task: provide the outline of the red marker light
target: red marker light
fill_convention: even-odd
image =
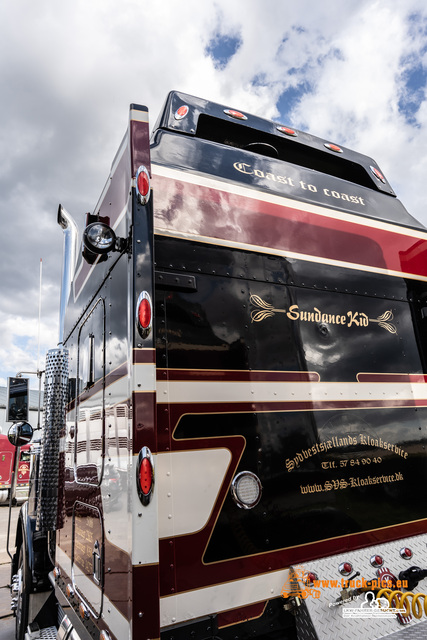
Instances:
[[[242,120],[247,120],[247,116],[240,112],[232,109],[225,109],[224,112],[227,115],[234,118]]]
[[[339,565],[338,569],[341,575],[348,576],[353,570],[352,564],[349,562],[344,562]]]
[[[286,134],[286,135],[295,137],[298,135],[296,131],[288,127],[282,126],[280,125],[275,128],[280,132]]]
[[[377,568],[382,566],[384,561],[381,555],[375,555],[370,557],[370,563],[373,567]]]
[[[152,483],[152,471],[150,462],[148,458],[143,458],[140,468],[139,478],[141,490],[144,495],[148,495],[151,489]]]
[[[176,120],[180,120],[184,118],[188,113],[189,112],[189,108],[188,105],[183,105],[177,109],[174,115],[174,116]]]
[[[152,323],[152,305],[150,296],[147,291],[143,291],[140,295],[137,302],[136,311],[136,319],[138,330],[140,334],[143,339],[147,338],[151,331]]]
[[[376,168],[372,166],[370,166],[371,171],[376,178],[380,181],[385,184],[386,182],[386,180],[381,172]]]
[[[305,585],[312,585],[314,582],[318,580],[318,577],[316,573],[314,572],[307,572],[304,576],[303,581]]]
[[[343,153],[343,150],[337,145],[330,143],[324,143],[324,146],[330,150],[335,152],[338,153]]]
[[[149,302],[147,298],[142,299],[138,309],[138,319],[140,324],[143,329],[147,329],[149,327],[151,320],[151,310]]]
[[[137,489],[139,498],[144,506],[148,505],[150,501],[154,485],[154,471],[151,452],[148,447],[143,447],[140,452],[138,457],[137,476]]]
[[[148,171],[145,166],[141,165],[138,169],[136,176],[136,190],[138,199],[141,204],[144,205],[148,202],[150,195],[150,179]]]

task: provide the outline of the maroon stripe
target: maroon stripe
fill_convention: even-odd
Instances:
[[[159,427],[169,425],[169,414],[170,416],[170,424],[176,428],[182,416],[186,414],[197,414],[201,415],[208,414],[239,413],[268,412],[312,411],[319,410],[354,409],[422,407],[427,406],[427,399],[416,400],[412,399],[397,399],[395,400],[379,400],[335,401],[331,400],[323,401],[268,402],[250,403],[245,402],[239,403],[212,403],[176,404],[170,405],[158,403],[158,415]],[[162,410],[163,406],[166,410],[166,421]],[[200,437],[203,437],[203,430],[201,429]]]
[[[216,579],[211,581],[209,576],[212,572],[210,566],[203,564],[202,559],[207,545],[236,469],[246,444],[244,436],[231,436],[229,437],[218,437],[189,440],[174,443],[174,449],[226,448],[230,451],[232,459],[227,470],[215,504],[206,526],[200,531],[195,534],[169,539],[163,539],[159,541],[160,566],[160,582],[161,596],[193,588],[194,580],[198,586],[219,583],[224,581],[220,570]],[[252,562],[252,573],[255,566]],[[234,574],[233,579],[239,576]],[[186,578],[186,570],[189,570]]]
[[[269,382],[318,382],[320,379],[319,374],[315,372],[289,371],[260,371],[238,370],[198,370],[176,369],[157,369],[157,380],[192,381],[249,381],[260,382],[264,381]]]
[[[153,565],[133,566],[132,583],[132,636],[133,640],[140,640],[148,638],[154,639],[160,637],[159,585],[159,565]]]
[[[130,123],[130,133],[132,156],[132,177],[135,177],[138,169],[140,165],[144,165],[148,170],[149,174],[151,175],[150,155],[149,138],[149,126],[148,122],[144,122],[133,120]]]
[[[424,257],[427,251],[427,239],[414,238],[405,234],[403,227],[384,229],[362,225],[362,219],[355,215],[351,221],[312,213],[308,211],[255,199],[155,175],[156,194],[155,215],[159,221],[159,228],[168,230],[220,239],[231,242],[243,243],[281,251],[289,251],[331,260],[423,276],[427,276],[427,262]],[[226,209],[228,213],[227,225],[223,222],[224,216],[219,214]],[[196,208],[198,212],[197,221],[191,213]]]
[[[387,374],[377,373],[360,373],[356,376],[359,382],[377,383],[423,383],[427,382],[427,375],[419,374],[411,374],[391,373]]]
[[[156,360],[156,349],[133,349],[133,364],[155,364]]]
[[[137,455],[143,446],[148,446],[152,453],[157,452],[157,439],[155,418],[156,414],[156,392],[135,392],[132,394],[134,434],[133,443],[133,453]]]

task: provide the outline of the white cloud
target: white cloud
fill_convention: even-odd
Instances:
[[[427,123],[425,119],[425,101],[421,106],[417,116],[419,128],[409,125],[399,107],[399,99],[406,90],[404,84],[405,60],[426,45],[426,34],[413,29],[413,21],[408,17],[421,9],[419,2],[398,3],[379,0],[362,9],[340,32],[335,34],[334,45],[341,53],[340,59],[328,59],[317,68],[315,86],[312,92],[303,97],[293,113],[294,120],[318,135],[326,137],[373,157],[377,160],[397,192],[412,214],[427,225],[427,220],[422,197],[415,195],[421,192],[422,177],[426,168]],[[427,14],[423,6],[422,10],[425,21]]]

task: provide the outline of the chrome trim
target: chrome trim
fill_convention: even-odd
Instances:
[[[256,506],[259,502],[261,498],[262,494],[262,485],[260,480],[257,475],[249,471],[242,471],[236,475],[231,484],[230,488],[232,497],[238,507],[245,509],[251,509]],[[238,494],[238,485],[243,477],[250,477],[255,481],[258,488],[258,495],[255,501],[251,503],[246,503],[242,501]]]
[[[59,317],[59,345],[62,345],[64,336],[64,324],[66,308],[69,300],[71,289],[71,285],[74,277],[77,254],[78,242],[78,228],[73,218],[60,204],[58,210],[57,220],[64,233],[63,258],[62,278],[61,283],[60,312]]]

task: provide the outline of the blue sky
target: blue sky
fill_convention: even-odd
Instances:
[[[20,370],[34,370],[37,359],[37,338],[39,259],[43,257],[43,282],[41,351],[57,345],[62,236],[55,219],[60,201],[78,220],[94,207],[125,129],[130,102],[148,105],[153,123],[169,90],[176,89],[301,129],[374,157],[409,211],[427,225],[426,196],[423,189],[427,173],[427,6],[420,0],[301,0],[297,3],[284,0],[216,0],[212,2],[165,0],[122,0],[119,5],[112,0],[56,0],[16,0],[0,4],[0,149],[0,223],[1,227],[0,384]]]

